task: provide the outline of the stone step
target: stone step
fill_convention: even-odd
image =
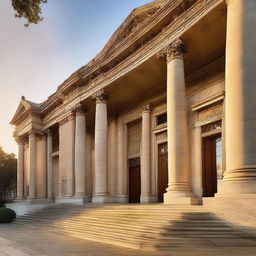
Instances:
[[[39,229],[44,231],[57,233],[94,241],[126,246],[132,248],[163,249],[175,247],[195,247],[198,245],[205,245],[214,246],[215,241],[226,240],[230,242],[226,244],[235,244],[235,241],[251,244],[250,236],[232,226],[201,206],[179,206],[149,205],[96,205],[76,206],[65,204],[66,205],[50,206],[34,213],[17,218],[12,225],[29,229]]]

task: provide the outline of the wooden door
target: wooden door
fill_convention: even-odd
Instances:
[[[129,159],[129,203],[140,203],[141,185],[140,165],[140,158]]]
[[[205,197],[214,197],[214,194],[217,193],[217,172],[216,151],[216,140],[221,136],[219,135],[214,135],[216,136],[212,136],[203,138],[203,171],[202,175],[203,195]]]
[[[168,156],[167,143],[163,143],[158,146],[158,200],[159,202],[163,202],[163,195],[166,191],[168,184]]]

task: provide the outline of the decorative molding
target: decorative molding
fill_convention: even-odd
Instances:
[[[102,90],[99,90],[91,97],[96,100],[96,104],[101,103],[106,103],[106,99],[107,100],[109,96],[104,89],[100,89]]]
[[[63,126],[64,125],[68,122],[68,118],[66,117],[60,121],[59,122],[59,126]]]
[[[161,48],[166,46],[173,39],[182,35],[182,33],[190,27],[202,17],[210,10],[222,2],[219,0],[173,0],[168,2],[164,7],[151,16],[144,26],[138,27],[135,33],[128,35],[126,39],[118,44],[118,47],[109,52],[107,56],[92,61],[88,64],[78,70],[67,79],[59,86],[57,91],[44,102],[40,106],[40,111],[44,116],[48,115],[48,110],[60,99],[63,101],[69,97],[69,99],[78,95],[83,99],[91,97],[92,90],[99,89],[106,86],[110,83],[130,70],[137,64],[156,54]],[[70,94],[74,89],[77,94]],[[56,112],[60,113],[60,107]]]
[[[81,115],[85,115],[85,114],[88,110],[88,108],[84,105],[81,103],[79,103],[74,109],[74,113],[75,111],[76,116]]]
[[[161,59],[166,59],[167,62],[169,62],[175,59],[183,59],[183,55],[185,52],[185,46],[184,42],[180,39],[176,39],[174,42],[159,52],[158,57]]]
[[[221,91],[221,92],[205,100],[191,106],[192,111],[196,111],[200,110],[200,109],[215,103],[221,101],[225,98],[225,91]]]
[[[151,112],[152,108],[151,108],[150,104],[147,104],[147,105],[143,107],[143,112]]]
[[[24,139],[20,137],[16,137],[15,140],[18,145],[24,145],[24,141],[26,141]]]
[[[167,141],[167,130],[164,131],[159,133],[156,133],[156,141],[158,141],[166,139]]]

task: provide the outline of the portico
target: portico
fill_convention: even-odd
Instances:
[[[54,94],[41,104],[32,103],[23,97],[11,123],[15,126],[14,136],[19,146],[18,165],[18,200],[39,201],[113,203],[140,203],[163,202],[167,204],[200,204],[203,197],[255,196],[256,190],[255,148],[256,142],[254,131],[256,127],[255,100],[256,91],[252,85],[256,80],[255,68],[256,64],[256,0],[208,1],[170,1],[158,0],[137,9],[131,13],[104,48],[93,60],[76,72],[61,85]],[[139,17],[140,22],[134,26]]]

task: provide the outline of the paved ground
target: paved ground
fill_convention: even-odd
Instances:
[[[13,225],[0,224],[0,256],[83,256],[138,256],[136,255],[145,256],[161,256],[165,255],[172,256],[256,256],[256,246],[240,247],[231,248],[229,247],[219,247],[211,248],[207,247],[191,248],[192,249],[187,248],[173,249],[167,252],[151,252],[131,249],[99,243],[88,241],[67,236],[50,233],[40,232],[36,230],[24,228],[18,228]]]

